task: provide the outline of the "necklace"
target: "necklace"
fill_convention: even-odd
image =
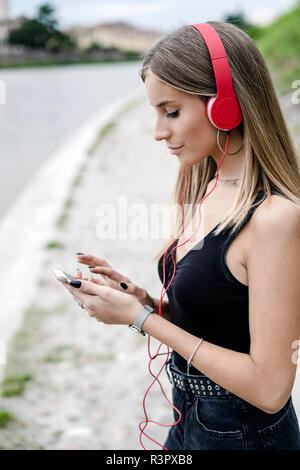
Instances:
[[[224,183],[229,182],[234,182],[234,183],[241,180],[241,178],[231,179],[222,179],[220,176],[218,179],[218,182]],[[216,174],[213,176],[216,177]]]
[[[238,179],[227,179],[223,180],[225,179],[218,178],[218,182],[220,181],[222,183],[231,182],[233,183],[234,181],[234,183],[241,180],[240,178]]]

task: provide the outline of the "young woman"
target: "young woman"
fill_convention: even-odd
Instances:
[[[171,249],[175,253],[176,275],[167,291],[168,300],[162,301],[162,315],[146,315],[141,329],[173,350],[166,369],[173,385],[173,404],[182,414],[178,424],[170,428],[164,449],[250,450],[261,449],[300,449],[300,433],[291,395],[297,367],[295,357],[300,335],[300,214],[299,205],[300,187],[299,164],[266,64],[256,46],[249,36],[234,25],[222,22],[209,21],[223,43],[229,64],[233,88],[241,109],[243,121],[227,133],[213,125],[206,112],[206,101],[218,93],[211,55],[202,36],[192,25],[183,26],[162,39],[145,55],[141,72],[150,104],[157,114],[154,139],[164,140],[169,148],[180,148],[175,152],[180,164],[172,201],[192,208],[185,215],[184,230],[180,211],[171,237],[157,256],[159,275],[166,289],[174,273]],[[160,301],[111,268],[106,261],[91,255],[78,255],[78,262],[96,266],[92,271],[106,276],[105,280],[88,281],[77,271],[78,285],[66,286],[76,300],[97,320],[109,324],[133,325],[145,304],[153,307],[158,314]],[[128,283],[127,291],[122,290],[119,282]],[[180,417],[174,409],[175,422]]]

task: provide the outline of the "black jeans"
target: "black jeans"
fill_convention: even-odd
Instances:
[[[164,446],[169,450],[300,450],[300,431],[291,396],[281,410],[273,414],[266,413],[240,398],[230,393],[228,396],[214,397],[194,395],[188,390],[184,391],[174,387],[172,388],[173,403],[180,411],[182,415],[181,421],[175,426],[171,427]],[[186,380],[187,374],[181,372],[175,365],[173,355],[169,360],[170,368],[181,375],[182,380]],[[180,417],[174,408],[174,423]],[[190,375],[189,377],[201,377]]]

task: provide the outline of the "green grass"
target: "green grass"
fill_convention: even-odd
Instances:
[[[24,374],[22,375],[9,376],[4,379],[2,383],[2,393],[1,393],[3,397],[19,396],[20,395],[24,393],[26,382],[30,381],[33,378],[28,374]]]
[[[281,16],[270,25],[264,28],[263,33],[256,43],[273,75],[276,86],[281,94],[294,91],[291,87],[292,82],[300,78],[300,1],[295,7],[285,14]]]
[[[107,362],[115,360],[115,353],[99,353],[101,354],[93,353],[88,353],[72,345],[59,345],[53,348],[52,348],[50,352],[44,356],[43,360],[47,363],[58,363],[62,361],[69,361],[74,365],[72,366],[78,367],[90,361],[97,362]]]
[[[66,61],[50,60],[45,60],[27,61],[18,63],[10,64],[0,63],[0,69],[14,69],[18,68],[22,69],[25,68],[48,67],[60,66],[63,67],[74,65],[104,64],[118,62],[118,63],[129,62],[139,62],[142,60],[139,58],[130,58],[121,60],[117,59],[105,59],[101,60],[99,59],[85,58],[87,59],[82,59]]]
[[[58,241],[54,241],[56,240],[48,242],[45,246],[45,249],[60,249],[64,248],[64,244]]]
[[[3,428],[5,428],[8,424],[14,420],[14,416],[5,410],[0,408],[0,429]],[[0,450],[5,450],[5,448],[1,448],[0,446]]]
[[[9,345],[7,353],[7,361],[1,385],[1,392],[2,396],[9,397],[19,395],[23,393],[27,384],[30,380],[34,380],[34,374],[32,368],[34,361],[28,357],[28,353],[35,344],[39,344],[44,340],[45,334],[42,327],[43,317],[46,315],[60,315],[64,313],[66,308],[65,304],[60,303],[49,309],[42,308],[36,304],[30,304],[25,310],[23,314],[23,324],[13,337]]]
[[[65,353],[71,350],[72,348],[72,346],[68,345],[61,345],[54,347],[51,353],[46,355],[44,358],[44,361],[47,362],[59,362],[65,359]]]
[[[87,152],[88,156],[89,156],[93,155],[96,149],[99,145],[102,139],[116,126],[116,122],[114,121],[110,121],[112,122],[109,122],[100,130],[93,143],[90,147]]]

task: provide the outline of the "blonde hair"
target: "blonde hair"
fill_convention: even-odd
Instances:
[[[299,161],[297,157],[296,148],[293,142],[283,116],[266,63],[254,42],[247,34],[233,24],[219,21],[207,21],[217,32],[221,39],[227,55],[231,73],[233,86],[243,114],[243,121],[239,126],[244,142],[245,154],[241,177],[241,182],[232,206],[212,235],[218,236],[225,228],[232,227],[230,234],[238,229],[252,206],[258,190],[262,188],[265,192],[263,199],[271,199],[271,189],[299,206],[300,186]],[[211,60],[205,43],[200,33],[189,25],[184,25],[164,37],[143,55],[143,62],[140,75],[144,83],[148,69],[165,83],[181,91],[196,95],[203,100],[216,95],[216,85]],[[191,206],[193,211],[184,218],[191,218],[206,192],[208,184],[214,177],[218,166],[210,154],[205,160],[186,168],[188,183],[182,203]],[[171,199],[178,209],[171,237],[153,259],[154,262],[164,253],[173,240],[179,236],[182,224],[182,217],[180,203],[185,184],[184,166],[180,166]]]

